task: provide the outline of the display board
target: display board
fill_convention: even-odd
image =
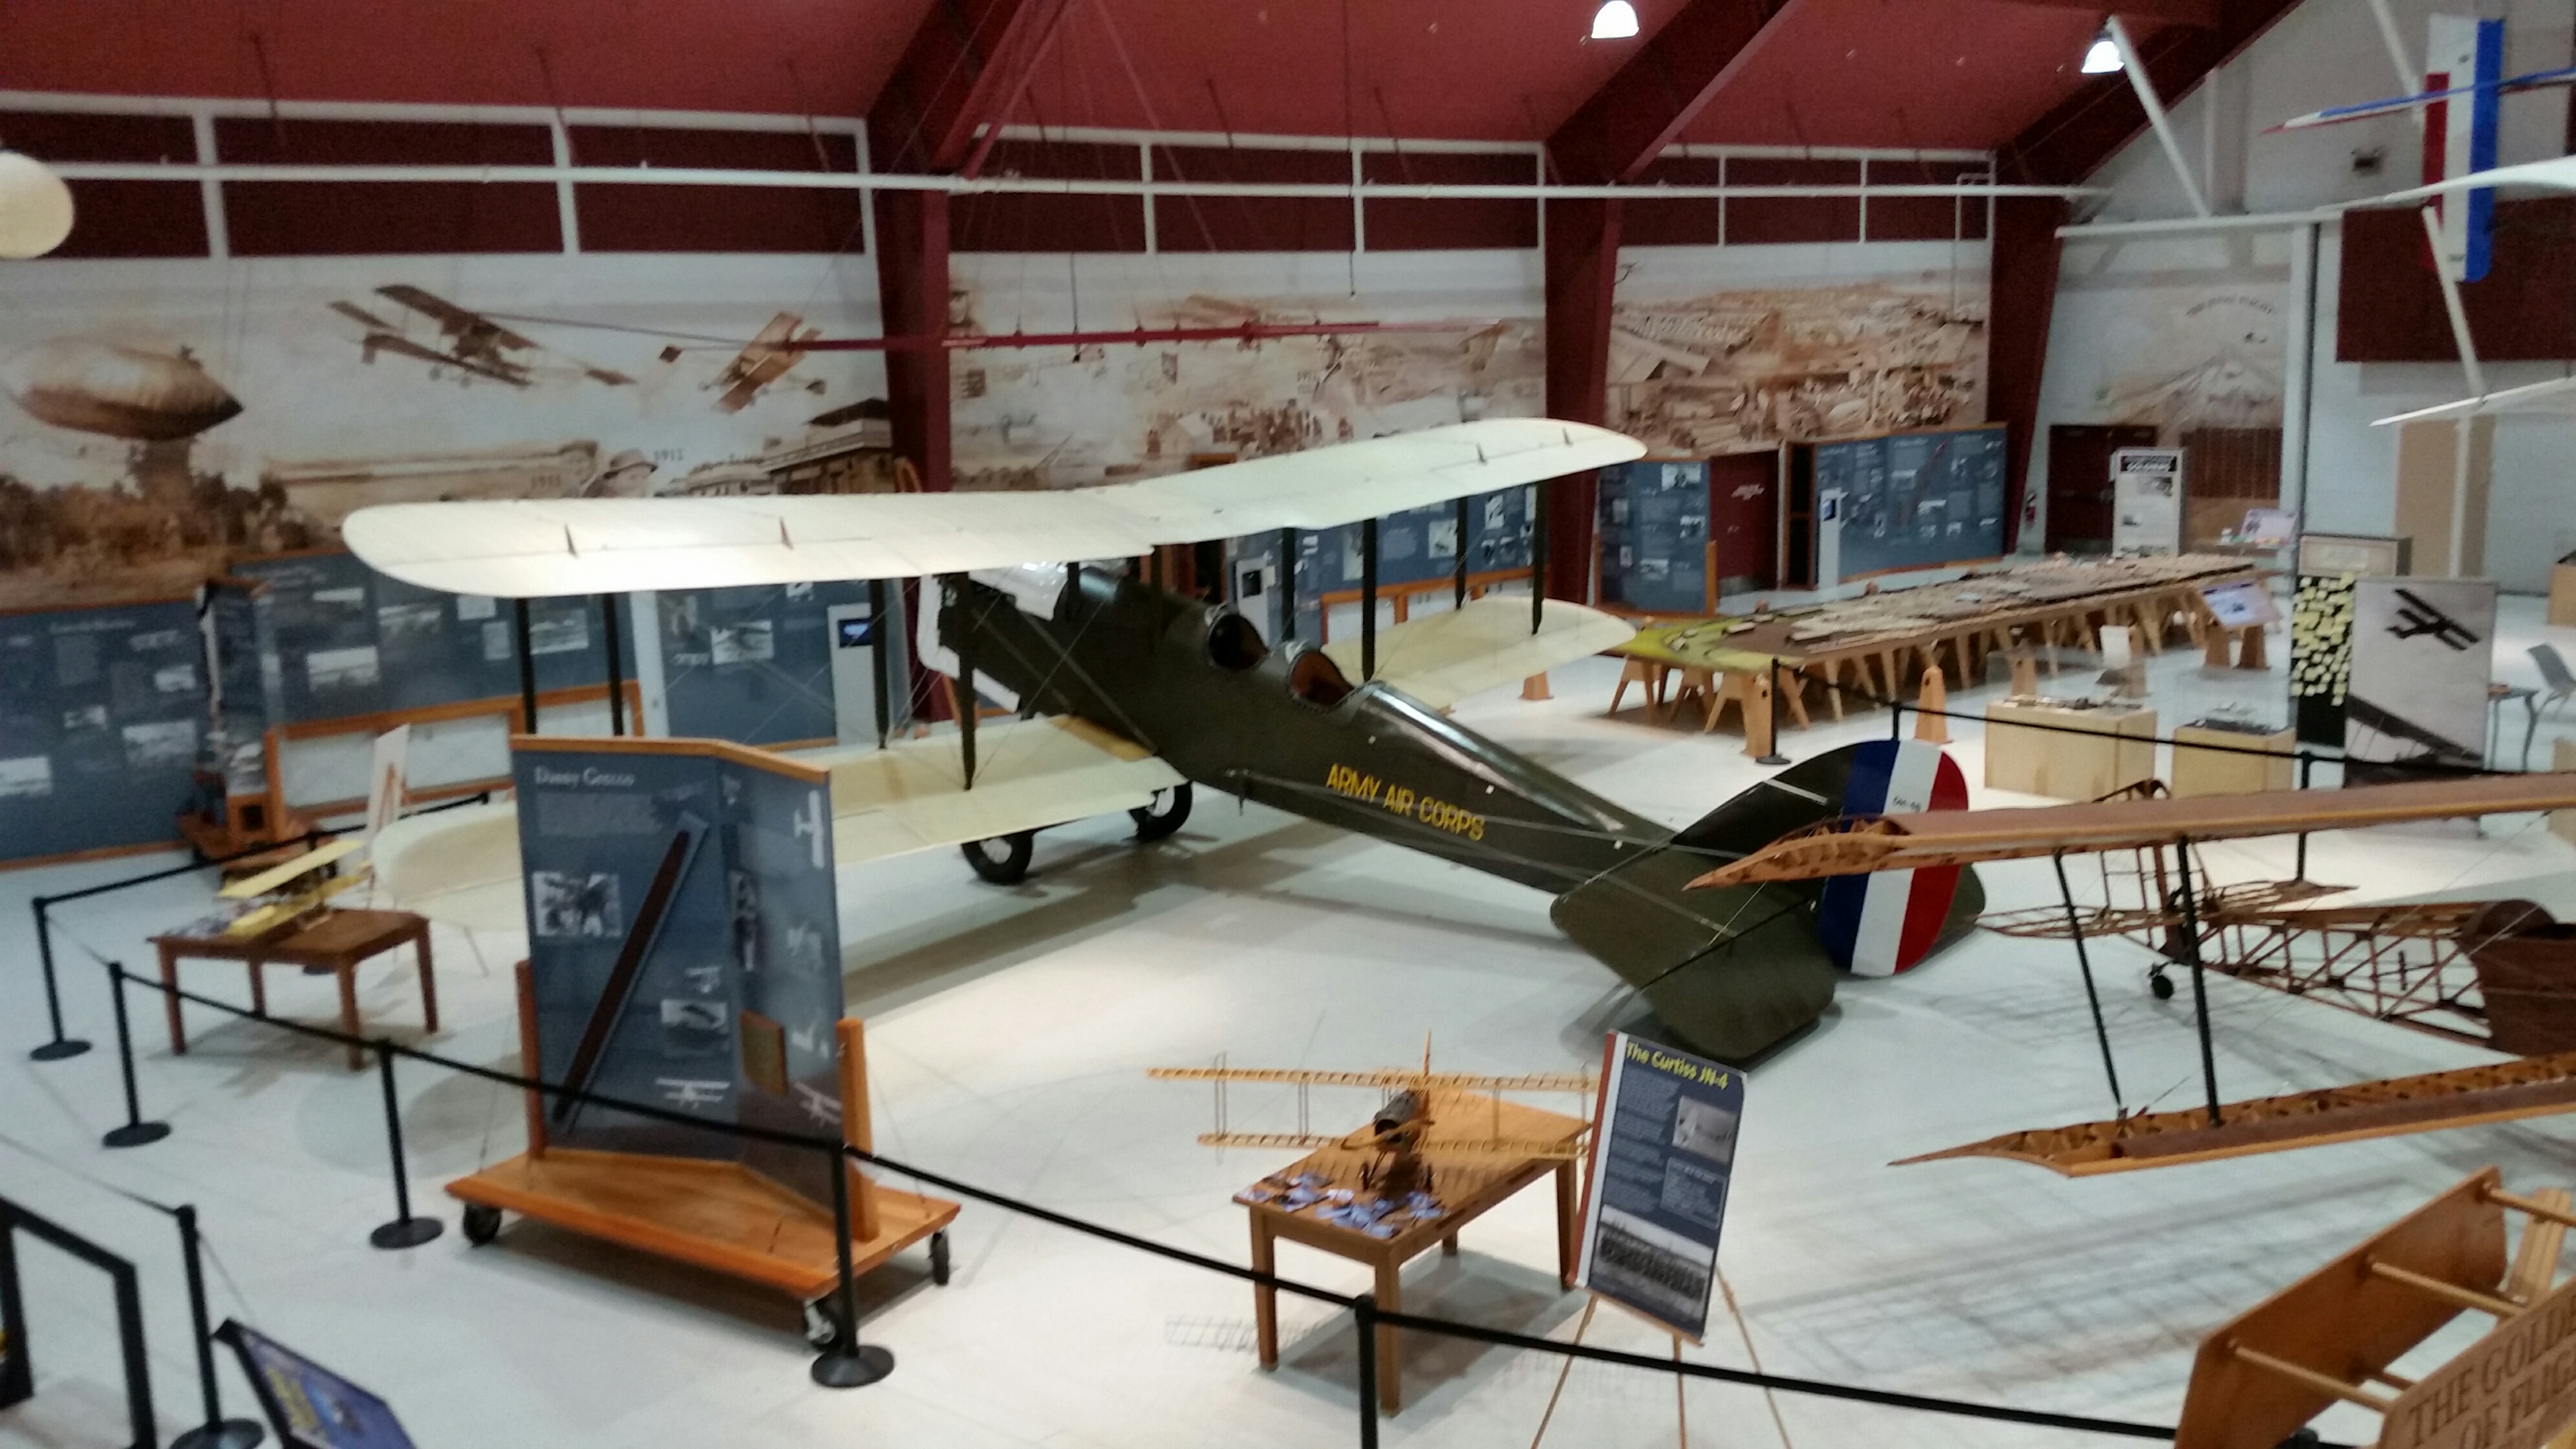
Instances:
[[[212,1336],[235,1349],[243,1369],[284,1449],[412,1449],[412,1441],[386,1400],[291,1349],[229,1318]]]
[[[516,696],[521,689],[512,608],[498,600],[428,591],[376,572],[347,553],[316,553],[240,561],[232,567],[232,577],[256,585],[250,592],[256,616],[251,629],[270,677],[271,724],[297,724]],[[530,640],[540,692],[605,684],[607,663],[599,609],[593,598],[574,597],[530,600]],[[633,678],[632,639],[621,653],[623,677]]]
[[[1627,464],[1602,470],[1596,492],[1600,603],[1604,606],[1668,614],[1706,614],[1715,608],[1708,573],[1711,516],[1707,462],[1649,462]]]
[[[2488,580],[2370,578],[2358,581],[2352,608],[2351,674],[2345,704],[2346,785],[2425,779],[2422,771],[2386,768],[2395,763],[2482,767],[2484,760],[2498,586]]]
[[[0,855],[19,861],[174,841],[177,817],[192,805],[209,700],[203,641],[193,600],[0,615]]]
[[[2112,547],[2119,554],[2169,555],[2181,552],[2185,512],[2185,453],[2179,448],[2122,448],[2114,451],[2110,465],[2113,508]]]
[[[1744,1074],[1730,1067],[1615,1031],[1608,1037],[1586,1196],[1576,1283],[1697,1341],[1704,1335],[1716,1272],[1716,1259],[1745,1097]]]
[[[707,740],[520,739],[514,752],[521,854],[542,1078],[607,1097],[653,1103],[699,1119],[832,1136],[842,1130],[834,1029],[843,1003],[826,772],[758,751]],[[548,1104],[550,1141],[558,1146],[738,1161],[828,1204],[829,1178],[818,1154],[557,1098]]]
[[[1448,579],[1455,574],[1460,545],[1456,504],[1442,503],[1387,515],[1379,520],[1378,581],[1381,589]],[[1533,486],[1477,495],[1468,500],[1465,545],[1470,575],[1527,570],[1531,566]],[[1360,589],[1362,569],[1362,525],[1355,523],[1299,534],[1296,599],[1300,616],[1299,637],[1314,639],[1321,598],[1353,595]]]
[[[654,599],[669,734],[766,745],[833,741],[837,726],[833,663],[836,645],[828,620],[834,606],[868,604],[871,590],[866,581],[658,592]],[[900,726],[907,679],[902,653],[907,634],[899,618],[882,634],[893,651],[884,657],[887,698],[898,704],[891,722]],[[902,590],[893,580],[884,589],[890,613],[901,610]]]
[[[1997,558],[2005,553],[2005,427],[1995,426],[1813,444],[1813,498],[1820,586],[1872,575]]]

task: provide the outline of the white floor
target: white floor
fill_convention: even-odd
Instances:
[[[407,1065],[401,1083],[415,1189],[451,1231],[410,1253],[370,1249],[365,1232],[391,1213],[377,1080],[344,1072],[335,1049],[202,1012],[188,1057],[168,1056],[155,1000],[136,1001],[143,1101],[177,1129],[163,1144],[112,1153],[97,1138],[121,1118],[106,991],[88,949],[144,965],[143,937],[202,909],[201,877],[60,908],[57,938],[71,1028],[103,1048],[59,1065],[25,1059],[45,1033],[25,899],[148,867],[148,860],[0,876],[0,1193],[88,1233],[141,1266],[163,1431],[192,1423],[196,1395],[174,1231],[118,1191],[200,1208],[213,1251],[213,1304],[387,1395],[422,1445],[1278,1446],[1355,1443],[1354,1362],[1349,1317],[1286,1301],[1282,1369],[1255,1368],[1248,1292],[1231,1281],[975,1205],[956,1226],[956,1281],[934,1289],[919,1254],[865,1282],[866,1335],[899,1356],[890,1381],[851,1393],[812,1387],[794,1312],[784,1298],[526,1223],[471,1249],[437,1183],[519,1150],[520,1103],[483,1082]],[[1229,1195],[1279,1158],[1201,1149],[1209,1092],[1145,1079],[1146,1066],[1200,1061],[1352,1068],[1417,1060],[1503,1072],[1587,1067],[1630,999],[1616,979],[1553,931],[1540,894],[1273,813],[1206,798],[1175,843],[1138,851],[1106,820],[1042,835],[1034,880],[1017,891],[980,886],[945,852],[870,868],[844,894],[851,1013],[867,1019],[880,1148],[900,1158],[1160,1241],[1241,1261],[1246,1228]],[[2520,1188],[2575,1184],[2576,1120],[2546,1119],[2074,1182],[1995,1160],[1890,1168],[1889,1160],[2006,1130],[2098,1117],[2111,1107],[2068,947],[1979,935],[1907,978],[1849,983],[1821,1028],[1756,1069],[1721,1263],[1740,1311],[1691,1354],[1718,1363],[1972,1400],[2171,1424],[2199,1335],[2485,1163]],[[1555,701],[1471,700],[1461,718],[1605,793],[1679,825],[1755,777],[1737,738],[1601,718],[1615,669],[1591,660],[1557,673]],[[2233,1098],[2472,1063],[2487,1054],[2221,979],[2212,983],[2220,1085]],[[39,1395],[0,1417],[0,1444],[82,1446],[126,1443],[106,1281],[38,1244],[22,1243]],[[2576,853],[2526,817],[2465,831],[2319,838],[2310,873],[2385,896],[2527,894],[2576,914]],[[1422,1259],[1407,1280],[1407,1308],[1566,1337],[1581,1300],[1556,1292],[1546,1194],[1531,1191],[1469,1230],[1463,1257]],[[1443,1340],[1407,1346],[1407,1403],[1384,1442],[1422,1447],[1519,1444],[1535,1433],[1560,1361]],[[1695,1442],[1726,1445],[2041,1445],[2076,1435],[1696,1383],[1687,1395]],[[2186,1006],[2147,994],[2142,951],[2104,948],[2105,999],[2130,1106],[2194,1101],[2199,1071]],[[519,940],[439,933],[444,1053],[505,1067],[516,1061],[507,971]],[[1625,1447],[1676,1442],[1672,1380],[1589,1363],[1573,1368],[1547,1443]],[[410,971],[385,963],[365,977],[371,1021],[417,1022]],[[2528,683],[2538,601],[2509,599],[2499,676]],[[2051,899],[2045,862],[1988,868],[1996,909]],[[1345,1292],[1366,1286],[1354,1264],[1286,1248],[1281,1271]],[[2212,852],[2223,875],[2288,875],[2288,841]],[[272,1009],[327,1018],[329,981],[277,976]],[[1244,1089],[1231,1102],[1237,1129],[1291,1126],[1286,1098]],[[1670,1341],[1605,1310],[1591,1341],[1661,1355]],[[1885,731],[1881,714],[1789,737],[1793,753]],[[2156,668],[2171,724],[2197,660],[2170,654]],[[1317,1117],[1358,1121],[1374,1102],[1317,1093]],[[2368,1416],[2337,1409],[2328,1436],[2367,1440]],[[199,965],[195,985],[238,994],[237,975]],[[1954,747],[1973,781],[1981,770],[1973,724]],[[228,1406],[246,1411],[246,1387],[225,1368]]]

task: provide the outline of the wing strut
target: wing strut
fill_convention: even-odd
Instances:
[[[884,579],[871,579],[868,583],[870,612],[870,641],[871,663],[875,676],[872,692],[878,748],[886,748],[890,731],[889,673],[886,667],[887,593]]]
[[[1362,521],[1361,548],[1361,603],[1362,679],[1364,683],[1374,679],[1376,658],[1376,616],[1378,595],[1379,519],[1371,517]]]

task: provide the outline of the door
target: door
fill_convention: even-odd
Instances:
[[[2051,425],[2048,430],[2046,545],[2049,552],[2094,554],[2110,552],[2112,532],[2111,454],[2123,447],[2152,447],[2158,444],[2158,429],[2151,425]]]
[[[1769,590],[1777,585],[1777,540],[1780,529],[1778,502],[1780,453],[1776,450],[1709,459],[1710,531],[1717,594],[1722,595]]]

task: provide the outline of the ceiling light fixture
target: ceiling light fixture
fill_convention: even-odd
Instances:
[[[74,220],[73,198],[66,184],[48,168],[19,152],[0,150],[0,258],[25,259],[41,256],[55,249],[69,236]]]
[[[1595,14],[1589,37],[1595,40],[1607,40],[1633,38],[1639,33],[1639,18],[1630,0],[1606,0]]]
[[[2094,38],[2081,63],[2081,72],[2088,75],[2113,73],[2122,69],[2122,60],[2118,47],[2106,28]]]

